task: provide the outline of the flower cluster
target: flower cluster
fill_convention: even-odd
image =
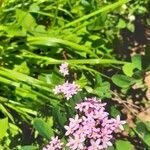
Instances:
[[[84,101],[79,104],[77,104],[75,108],[78,110],[78,114],[74,118],[70,118],[69,122],[70,120],[69,126],[65,126],[66,131],[65,135],[70,137],[69,138],[67,145],[71,150],[81,149],[79,150],[98,150],[105,149],[112,145],[111,141],[113,137],[113,133],[117,131],[119,129],[123,130],[123,126],[122,125],[126,122],[124,121],[120,121],[120,117],[118,115],[116,119],[112,118],[109,118],[108,114],[105,110],[104,105],[105,107],[106,103],[101,103],[101,101],[96,99],[95,97],[91,98],[86,98],[85,101]]]
[[[54,92],[54,94],[63,94],[66,99],[69,100],[71,98],[72,98],[73,95],[77,94],[77,92],[81,91],[80,86],[76,84],[74,83],[76,82],[70,83],[69,84],[67,80],[64,84],[56,86],[53,90]]]
[[[60,67],[59,72],[64,75],[64,76],[69,75],[68,64],[69,63],[64,62],[66,63],[61,64]]]
[[[58,136],[56,137],[52,137],[50,142],[47,146],[46,144],[46,148],[45,146],[42,150],[62,150],[62,144],[58,138]]]
[[[55,86],[54,90],[53,88],[54,94],[63,94],[66,99],[69,100],[71,97],[72,99],[72,96],[76,94],[80,91],[81,91],[80,86],[76,84],[74,83],[76,82],[71,83],[70,84],[67,80],[64,84]],[[64,76],[69,74],[68,65],[68,63],[65,63],[61,64],[59,72],[63,74]]]
[[[69,121],[69,125],[63,127],[67,130],[66,131],[65,135],[69,137],[66,145],[69,149],[74,150],[96,150],[107,149],[110,145],[111,147],[112,143],[113,133],[123,129],[123,124],[125,124],[125,121],[121,121],[119,116],[118,115],[115,119],[109,117],[109,113],[105,112],[105,107],[106,103],[102,103],[100,100],[95,97],[91,97],[93,98],[85,98],[81,103],[77,104],[75,108],[77,111],[77,113],[74,118],[70,118]],[[70,84],[67,80],[65,83],[61,85],[57,85],[53,90],[55,94],[63,94],[66,99],[68,100],[79,91],[81,90],[79,86],[80,85],[75,84],[75,82],[71,83]],[[58,138],[59,137],[53,137],[50,142],[43,150],[62,150],[62,144]],[[60,66],[60,73],[61,73],[65,76],[69,74],[68,67],[68,65],[69,64],[65,63]]]

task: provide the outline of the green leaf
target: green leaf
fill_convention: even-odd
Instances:
[[[23,146],[19,149],[22,150],[35,150],[39,149],[35,146],[27,145],[25,146]]]
[[[15,65],[13,70],[16,71],[21,72],[19,73],[23,73],[29,75],[30,73],[30,69],[28,67],[26,62],[25,61],[19,65]]]
[[[117,85],[119,87],[123,88],[127,88],[134,83],[134,80],[131,78],[124,75],[118,74],[117,75],[113,75],[111,79],[112,79],[113,83]]]
[[[132,63],[127,63],[122,67],[123,71],[127,76],[132,77],[132,76],[134,73],[134,69],[136,69],[141,70],[142,68],[141,60],[141,56],[139,55],[134,55],[132,58]]]
[[[83,88],[87,85],[88,81],[84,74],[82,74],[81,78],[79,80],[75,81],[76,83],[80,85],[81,88]]]
[[[132,77],[134,68],[134,65],[131,63],[127,63],[129,64],[125,64],[122,68],[122,69],[125,74],[126,75],[130,77]]]
[[[38,45],[47,46],[58,47],[62,46],[62,47],[66,46],[71,49],[68,49],[69,50],[70,50],[74,52],[78,51],[83,52],[87,52],[85,53],[90,54],[95,57],[98,58],[98,56],[87,47],[83,45],[78,44],[70,41],[58,38],[52,37],[30,37],[32,36],[28,37],[28,39],[27,39],[29,44],[31,45],[40,46]],[[76,51],[73,51],[72,49],[76,49]]]
[[[94,94],[96,94],[101,98],[111,98],[110,87],[110,83],[108,82],[103,82],[103,83],[94,89]]]
[[[116,145],[116,149],[119,150],[134,150],[134,147],[129,141],[117,140],[115,144]]]
[[[112,146],[111,146],[106,149],[108,150],[114,150],[116,149]]]
[[[72,60],[74,59],[66,60],[67,63],[68,61],[68,63],[73,65],[82,64],[87,64],[94,65],[99,64],[104,65],[108,64],[107,65],[113,64],[120,65],[118,64],[123,65],[127,63],[127,62],[117,60],[113,59],[104,59],[98,58],[100,59],[76,59]],[[43,64],[45,60],[46,64],[60,64],[64,62],[64,60],[60,60],[51,58],[49,57],[37,55],[22,54],[23,57],[32,59],[39,60],[43,61]],[[87,70],[93,70],[95,69],[91,69],[86,67],[84,67],[83,66],[81,67]],[[96,73],[96,70],[95,71]]]
[[[39,134],[48,140],[49,140],[52,135],[53,137],[54,132],[53,134],[53,130],[49,124],[48,124],[40,118],[37,118],[33,120],[33,126],[39,133]]]
[[[110,11],[109,12],[118,7],[128,2],[130,0],[121,0],[117,2],[104,7],[99,9],[100,10],[97,10],[89,14],[85,15],[82,17],[80,17],[80,18],[73,21],[69,23],[64,26],[65,28],[76,24],[82,21],[88,20],[88,19],[100,14],[101,13],[106,12]]]
[[[110,85],[110,83],[108,82],[104,82],[102,81],[102,77],[98,74],[96,74],[95,81],[95,89],[94,87],[93,93],[97,95],[101,98],[111,98]]]
[[[150,134],[146,134],[144,137],[144,141],[146,142],[149,147],[150,147]]]
[[[148,122],[144,122],[148,131],[150,132],[150,121],[146,121]]]
[[[136,31],[135,30],[135,25],[132,23],[128,23],[127,25],[127,29],[132,32]]]
[[[37,25],[35,20],[29,12],[26,12],[19,9],[17,9],[16,12],[16,17],[18,24],[24,28],[25,29],[29,31],[33,31],[33,30],[35,27]]]
[[[146,145],[150,147],[150,133],[147,127],[147,123],[146,125],[145,122],[137,122],[136,127],[134,130],[136,133]]]
[[[66,115],[64,110],[60,110],[62,109],[57,105],[56,104],[53,108],[53,114],[55,121],[57,121],[58,124],[60,129],[63,130],[64,130],[64,126],[67,120]]]
[[[139,54],[135,55],[131,58],[132,62],[133,63],[135,68],[141,70],[142,68],[141,55],[137,55]]]
[[[8,118],[2,118],[4,119],[0,119],[0,139],[2,139],[5,135],[7,131],[8,127]]]
[[[16,25],[12,24],[14,25],[4,26],[3,30],[7,33],[9,37],[20,36],[26,36],[26,32],[25,29],[20,29],[20,27],[19,26],[15,24]]]
[[[111,116],[116,117],[119,115],[120,115],[120,113],[118,109],[117,110],[116,106],[111,106],[110,110],[111,108],[110,112]]]
[[[39,6],[35,3],[34,3],[30,6],[29,11],[33,12],[37,12],[41,10],[40,9]]]
[[[8,117],[13,123],[14,121],[14,119],[10,112],[1,104],[0,105],[0,109],[4,115]],[[0,99],[2,98],[1,96]]]
[[[122,29],[126,27],[126,23],[123,19],[119,19],[119,21],[117,27],[120,29]]]
[[[102,77],[98,74],[96,74],[95,82],[96,86],[98,86],[102,84]]]

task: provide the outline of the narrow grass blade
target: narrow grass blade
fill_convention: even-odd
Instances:
[[[57,38],[51,37],[28,37],[27,42],[28,40],[29,45],[36,45],[51,46],[56,46],[54,47],[63,46],[69,47],[71,51],[75,51],[73,50],[85,52],[88,54],[90,54],[95,57],[98,58],[98,57],[95,53],[88,49],[89,48],[82,45],[76,44],[78,43],[73,43],[73,42]]]
[[[76,60],[78,59],[72,60],[59,60],[50,58],[45,56],[33,55],[22,54],[22,57],[40,60],[44,62],[44,60],[46,64],[60,64],[64,62],[64,61],[69,63],[70,64],[74,64],[72,65],[77,64],[86,64],[95,65],[99,64],[104,65],[115,64],[122,65],[128,63],[128,62],[121,61],[112,59],[80,59]]]
[[[69,27],[73,25],[75,25],[75,24],[88,19],[97,15],[103,12],[107,12],[108,11],[109,12],[122,5],[130,1],[128,0],[119,0],[119,1],[113,4],[111,4],[100,9],[89,14],[84,16],[69,23],[64,26],[63,28]]]

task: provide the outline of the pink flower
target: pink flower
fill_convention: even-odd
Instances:
[[[62,144],[58,138],[58,136],[56,137],[52,137],[50,142],[47,146],[46,144],[46,148],[45,146],[42,150],[62,150]]]
[[[55,87],[53,90],[54,94],[57,94],[62,93],[62,86],[60,85],[56,86]]]
[[[65,130],[66,128],[66,133],[65,134],[66,136],[72,134],[73,133],[73,129],[69,126],[64,126]]]
[[[106,112],[104,107],[106,104],[100,102],[102,101],[98,100],[94,97],[95,98],[87,98],[79,104],[76,105],[75,110],[76,108],[78,113],[73,120],[73,118],[68,119],[70,120],[69,126],[65,126],[66,130],[67,128],[66,135],[68,135],[70,140],[69,140],[67,145],[70,149],[77,150],[75,149],[93,150],[97,150],[106,149],[110,146],[112,145],[111,141],[113,137],[113,133],[117,131],[118,128],[122,128],[122,124],[126,123],[124,122],[126,121],[120,121],[120,116],[117,116],[116,120],[115,118],[110,118],[108,113]]]
[[[73,150],[79,149],[82,150],[84,149],[84,143],[82,143],[86,140],[85,139],[84,137],[81,137],[77,135],[75,135],[74,139],[70,137],[69,142],[67,144],[68,147]]]
[[[82,120],[83,119],[79,119],[78,113],[75,117],[76,118],[72,118],[68,119],[70,120],[69,126],[64,126],[67,131],[65,134],[66,135],[72,134],[73,132],[79,128],[79,125]]]
[[[120,130],[124,130],[123,125],[124,123],[125,125],[126,121],[122,121],[120,120],[120,116],[118,115],[114,121],[115,121],[116,128],[119,128]]]
[[[104,148],[101,146],[101,142],[100,139],[95,140],[97,141],[92,140],[90,141],[91,145],[91,146],[88,147],[88,150],[100,150]]]
[[[66,63],[61,64],[60,67],[59,72],[63,74],[65,76],[69,74],[68,65],[68,63],[64,62]]]
[[[53,90],[55,95],[56,94],[63,94],[66,99],[69,100],[71,98],[72,98],[73,95],[77,94],[77,92],[81,91],[80,86],[76,84],[74,83],[76,82],[70,83],[69,84],[67,80],[63,85],[57,85]]]
[[[110,141],[112,137],[111,135],[106,135],[102,137],[101,140],[102,144],[101,144],[103,148],[108,148],[108,146],[112,146],[112,143]]]
[[[79,123],[81,123],[82,119],[79,119],[79,115],[77,113],[74,119],[72,118],[68,119],[70,120],[70,122],[69,126],[73,129],[75,130],[79,128]]]

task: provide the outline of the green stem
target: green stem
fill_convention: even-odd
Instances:
[[[44,61],[46,61],[47,64],[60,64],[64,62],[64,61],[69,63],[70,64],[74,65],[77,64],[75,65],[80,64],[84,64],[95,65],[100,64],[104,65],[113,64],[123,65],[129,62],[120,61],[111,59],[80,59],[76,60],[78,59],[74,60],[59,60],[51,58],[45,56],[31,55],[24,54],[21,56],[28,58],[36,59]]]

